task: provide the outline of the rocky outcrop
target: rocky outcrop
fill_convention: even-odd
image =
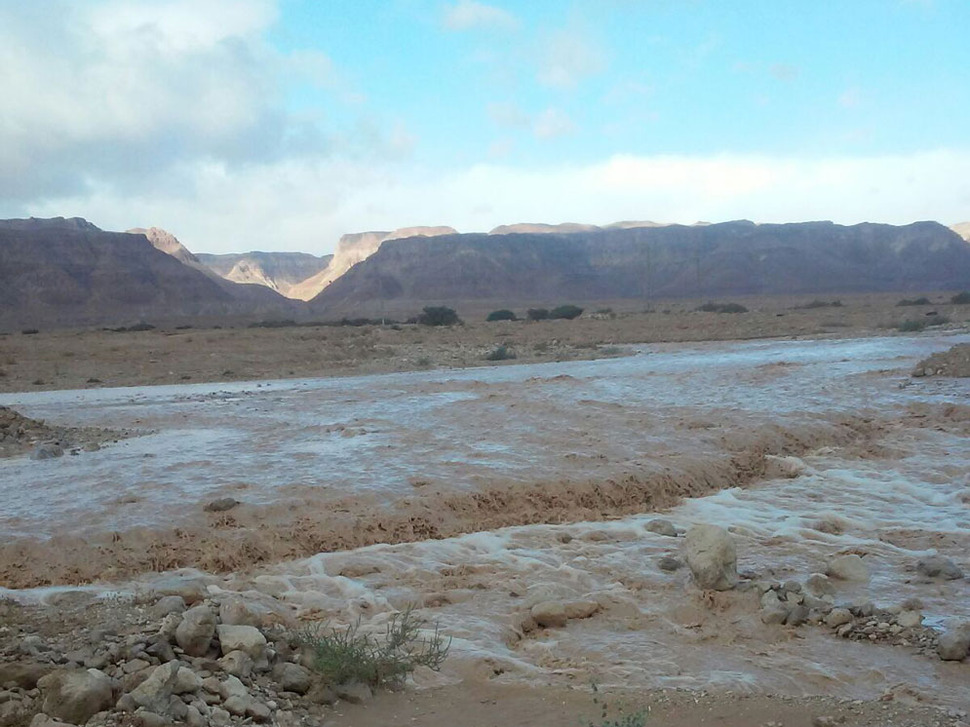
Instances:
[[[323,310],[353,309],[371,301],[395,301],[401,308],[438,302],[489,301],[500,304],[682,297],[711,298],[734,295],[775,294],[829,294],[854,292],[959,290],[970,280],[970,246],[951,230],[933,221],[900,226],[867,223],[848,227],[827,222],[760,225],[746,221],[715,224],[620,227],[571,232],[444,235],[432,238],[415,237],[386,245],[338,277],[311,302]]]
[[[291,297],[303,300],[310,300],[353,267],[376,253],[384,241],[421,237],[430,237],[457,234],[454,228],[442,226],[434,227],[417,227],[400,228],[391,232],[381,231],[372,231],[342,235],[328,268],[293,286],[287,294]]]
[[[124,323],[205,315],[247,314],[291,310],[292,305],[279,295],[260,286],[239,286],[225,281],[217,282],[196,267],[156,248],[144,234],[105,232],[84,220],[56,218],[51,220],[0,220],[0,326],[37,326]],[[178,243],[158,234],[159,243],[184,256],[192,254],[173,246]]]
[[[715,525],[701,524],[690,528],[686,534],[685,545],[686,562],[691,571],[695,583],[700,589],[724,591],[734,588],[738,582],[736,549],[730,534],[723,528]]]

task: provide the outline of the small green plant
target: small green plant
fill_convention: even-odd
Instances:
[[[934,313],[926,318],[926,326],[928,327],[944,325],[950,323],[950,319],[946,316]]]
[[[420,631],[426,623],[414,615],[413,606],[400,613],[392,616],[382,637],[360,632],[360,621],[344,629],[321,627],[306,629],[298,635],[298,640],[313,651],[313,669],[329,683],[336,685],[359,681],[373,687],[401,685],[409,673],[419,666],[426,666],[436,671],[440,669],[450,649],[451,640],[443,637],[436,625],[431,636],[422,637]]]
[[[528,309],[527,314],[528,320],[533,321],[545,320],[549,318],[549,310],[544,308],[536,308],[534,309]]]
[[[832,307],[842,307],[842,303],[840,300],[826,301],[820,299],[816,299],[804,305],[794,307],[797,310],[808,310]]]
[[[647,720],[647,711],[641,710],[625,714],[622,708],[617,709],[617,715],[611,717],[609,704],[600,695],[596,683],[591,685],[593,693],[593,704],[599,708],[601,718],[597,722],[586,720],[584,727],[645,727]]]
[[[920,297],[913,299],[903,299],[897,302],[896,306],[898,307],[915,306],[930,305],[931,301],[925,297]]]
[[[743,313],[748,312],[748,309],[743,305],[736,303],[722,303],[708,302],[696,308],[695,311],[705,312],[728,313]]]
[[[417,359],[416,364],[419,368],[429,368],[434,364],[431,358],[427,356],[424,356]]]
[[[957,305],[963,305],[970,304],[970,291],[963,291],[951,297],[951,303]]]
[[[516,358],[516,354],[504,344],[501,344],[485,355],[485,360],[492,361],[498,361],[511,360]]]
[[[491,312],[486,319],[487,322],[505,321],[514,321],[519,320],[513,311],[506,309],[502,309]]]
[[[899,332],[918,332],[924,330],[927,325],[927,321],[911,319],[899,323],[896,327]]]
[[[416,323],[429,326],[450,326],[462,323],[454,309],[443,306],[428,306],[424,308],[422,313],[417,316]]]
[[[573,305],[568,304],[558,306],[549,312],[549,318],[554,319],[562,319],[571,320],[580,316],[583,312],[583,308]]]

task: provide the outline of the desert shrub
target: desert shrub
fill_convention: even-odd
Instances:
[[[432,326],[449,326],[458,324],[461,322],[455,310],[451,308],[443,306],[428,306],[424,308],[422,313],[417,316],[416,322],[423,325]]]
[[[950,323],[950,319],[946,316],[935,313],[931,314],[933,315],[928,315],[926,319],[926,326],[928,327],[944,325]]]
[[[431,636],[421,637],[420,630],[425,623],[414,615],[413,609],[409,607],[402,613],[392,616],[382,637],[360,632],[360,621],[346,629],[328,628],[308,628],[299,634],[299,641],[313,651],[312,668],[331,684],[359,682],[375,687],[384,685],[395,686],[401,685],[409,673],[419,666],[425,666],[438,671],[447,656],[451,642],[443,637],[436,626]]]
[[[921,298],[909,299],[903,299],[897,302],[896,306],[898,307],[913,306],[930,305],[931,301],[925,297],[919,297]]]
[[[901,332],[918,332],[923,330],[927,327],[927,322],[923,320],[919,320],[911,319],[912,320],[907,320],[900,323],[896,326],[897,330]]]
[[[527,318],[532,321],[545,320],[549,318],[549,310],[544,308],[536,308],[534,309],[528,309],[527,314]]]
[[[736,303],[723,303],[707,302],[694,310],[704,312],[729,313],[743,313],[748,312],[748,309],[743,305]]]
[[[486,319],[487,322],[506,321],[514,321],[519,320],[513,311],[506,309],[501,309],[489,313]]]
[[[296,320],[290,319],[285,319],[283,320],[266,320],[250,323],[248,327],[251,328],[284,328],[297,326]]]
[[[21,331],[22,335],[34,335],[39,333],[39,330],[35,328],[28,328]]]
[[[951,304],[963,305],[970,304],[970,291],[963,291],[951,297]]]
[[[487,354],[485,356],[485,360],[492,361],[496,361],[511,360],[516,358],[516,354],[504,344],[501,344]]]
[[[799,306],[795,306],[795,310],[808,310],[832,307],[842,307],[842,303],[840,300],[826,301],[820,299],[816,299],[806,304]]]
[[[430,357],[424,356],[416,360],[416,365],[421,368],[428,368],[433,365],[433,361]]]
[[[549,318],[554,319],[564,319],[571,320],[576,318],[583,313],[583,308],[569,304],[557,306],[549,312]]]

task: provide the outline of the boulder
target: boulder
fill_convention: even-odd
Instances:
[[[938,647],[939,656],[942,660],[953,661],[961,661],[966,658],[970,652],[970,623],[963,623],[947,629],[939,638]]]
[[[869,568],[860,556],[856,554],[847,554],[836,557],[829,561],[827,568],[827,575],[841,580],[867,582],[870,577]]]
[[[151,612],[152,616],[159,619],[171,614],[182,614],[186,609],[186,604],[184,599],[178,595],[162,596],[151,608]]]
[[[852,613],[846,608],[833,608],[827,615],[825,619],[825,624],[832,628],[838,628],[838,627],[853,621]]]
[[[666,572],[672,572],[678,570],[684,566],[683,560],[671,555],[665,555],[658,559],[657,564],[659,569]]]
[[[945,580],[956,580],[964,577],[964,573],[951,559],[937,555],[933,555],[918,561],[916,569],[919,574],[931,578],[939,578]]]
[[[782,624],[787,620],[790,610],[788,606],[780,601],[776,592],[772,590],[768,590],[761,596],[761,619],[764,624]]]
[[[127,696],[137,708],[143,708],[153,713],[162,714],[167,711],[169,700],[174,692],[181,670],[189,671],[173,660],[154,669],[145,680],[130,692]]]
[[[531,610],[531,616],[537,625],[544,628],[554,628],[563,627],[567,624],[568,617],[563,603],[556,601],[544,601],[533,606]]]
[[[707,590],[728,590],[734,588],[738,582],[736,549],[732,538],[725,529],[715,525],[703,524],[692,527],[687,531],[685,543],[687,564],[698,587]]]
[[[222,653],[227,654],[234,651],[242,651],[255,660],[259,659],[268,645],[264,636],[256,627],[245,625],[232,625],[220,624],[216,629],[219,637]]]
[[[0,685],[11,683],[22,689],[29,690],[37,686],[39,680],[53,671],[53,665],[31,662],[0,662]]]
[[[114,703],[111,679],[101,671],[93,669],[73,669],[54,672],[37,681],[44,695],[42,711],[49,716],[78,725],[83,725],[95,714],[110,707]]]
[[[350,682],[335,687],[335,692],[338,698],[353,704],[361,704],[371,699],[373,695],[371,688],[367,685],[359,682]]]
[[[920,611],[912,610],[904,610],[897,617],[897,622],[900,627],[905,628],[911,628],[919,626],[922,624],[923,616]]]
[[[208,606],[200,605],[192,608],[184,613],[175,633],[176,642],[188,656],[203,656],[207,653],[216,629],[216,618]]]
[[[677,531],[674,525],[669,520],[661,519],[653,519],[644,526],[647,531],[655,533],[659,535],[670,537],[677,537]]]

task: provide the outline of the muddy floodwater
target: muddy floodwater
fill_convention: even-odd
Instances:
[[[0,396],[0,403],[54,424],[142,430],[144,434],[97,450],[40,462],[21,456],[0,461],[0,572],[7,586],[45,586],[5,592],[30,601],[70,587],[135,593],[162,576],[148,571],[185,565],[181,577],[204,578],[213,590],[257,591],[290,603],[302,619],[381,626],[392,612],[411,604],[453,639],[452,654],[439,678],[703,688],[870,699],[893,694],[959,708],[970,707],[966,664],[943,662],[906,645],[843,640],[824,627],[789,628],[761,623],[757,588],[711,596],[692,587],[688,569],[661,570],[659,559],[680,554],[683,538],[650,532],[646,523],[663,516],[681,533],[697,522],[718,524],[733,533],[745,582],[804,580],[838,554],[861,554],[872,576],[866,582],[835,582],[835,603],[872,602],[883,609],[919,598],[925,624],[937,630],[970,617],[970,581],[926,579],[914,570],[919,559],[939,553],[970,572],[970,379],[910,378],[916,361],[970,337],[921,335],[910,337],[631,346],[629,356],[615,359],[328,379],[24,393]],[[519,625],[532,605],[551,600],[591,604],[591,614],[557,629],[524,632]],[[202,512],[205,503],[229,495],[243,504],[221,516]]]

